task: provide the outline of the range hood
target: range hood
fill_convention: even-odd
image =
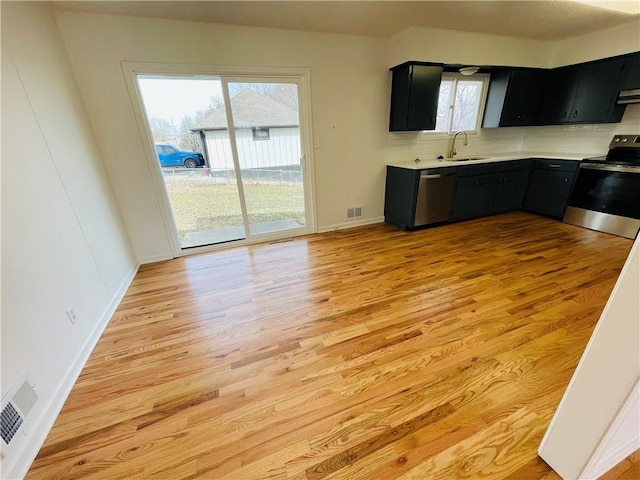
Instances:
[[[620,104],[629,104],[640,103],[640,89],[631,89],[627,90],[622,90],[619,95],[617,103]]]

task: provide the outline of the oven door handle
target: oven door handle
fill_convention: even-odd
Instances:
[[[588,169],[608,171],[617,172],[636,173],[640,173],[640,168],[632,166],[616,165],[604,165],[598,164],[587,163],[579,165],[581,169]]]

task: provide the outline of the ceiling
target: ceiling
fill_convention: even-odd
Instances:
[[[132,0],[128,1],[55,1],[46,3],[58,9],[100,13],[186,20],[338,33],[383,36],[391,36],[411,26],[419,26],[503,35],[544,40],[559,40],[616,26],[639,18],[640,1],[598,2],[583,0],[544,0],[526,1],[514,0],[492,1],[252,1],[156,1]],[[626,7],[633,13],[626,13],[592,5],[593,3]]]

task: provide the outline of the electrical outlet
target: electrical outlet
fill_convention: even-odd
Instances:
[[[74,309],[70,308],[66,310],[66,314],[71,324],[75,325],[77,320],[77,317],[75,312]]]

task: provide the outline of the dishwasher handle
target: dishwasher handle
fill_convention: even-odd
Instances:
[[[422,172],[420,176],[421,179],[436,179],[445,177],[450,176],[454,176],[455,174],[456,173],[444,174],[434,174],[426,173]]]

